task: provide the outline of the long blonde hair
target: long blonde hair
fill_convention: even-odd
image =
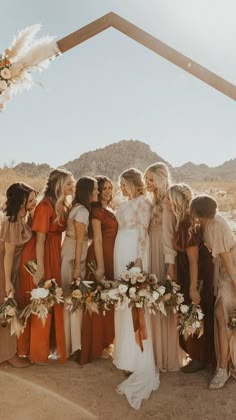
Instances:
[[[176,225],[176,229],[177,231],[180,223],[190,211],[190,203],[193,196],[193,193],[191,187],[187,184],[182,183],[178,183],[171,186],[168,190],[168,194],[172,209],[172,210],[177,222]]]
[[[64,168],[57,168],[51,172],[49,176],[44,194],[45,197],[49,198],[55,210],[56,216],[55,222],[60,224],[60,220],[65,220],[67,215],[69,211],[69,206],[67,202],[66,203],[66,198],[64,194],[64,188],[66,183],[69,176],[73,177],[72,173]]]
[[[163,211],[162,204],[165,197],[170,184],[170,173],[168,168],[166,164],[162,162],[157,162],[147,167],[145,171],[144,176],[148,171],[152,173],[153,177],[153,183],[157,191],[157,198],[154,203],[152,211],[150,226],[151,229],[154,228],[162,223],[162,215]]]
[[[146,188],[142,172],[135,168],[131,168],[126,170],[120,175],[120,179],[123,178],[127,192],[131,195],[132,198],[138,197],[138,196],[147,194],[146,193]]]

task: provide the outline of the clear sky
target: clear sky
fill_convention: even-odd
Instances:
[[[84,152],[97,149],[124,139],[137,139],[149,144],[151,149],[174,166],[178,166],[188,161],[216,166],[229,159],[236,158],[236,105],[234,101],[175,66],[114,29],[111,28],[62,55],[52,62],[49,68],[42,73],[34,72],[34,79],[44,84],[43,88],[37,86],[14,97],[0,117],[0,164],[25,162],[48,163],[55,167],[77,158]],[[236,84],[236,27],[235,23],[236,9],[236,0],[42,0],[33,2],[29,0],[6,0],[1,10],[0,52],[9,46],[15,34],[26,26],[38,23],[42,24],[41,35],[54,35],[58,40],[107,13],[113,11],[232,83]]]

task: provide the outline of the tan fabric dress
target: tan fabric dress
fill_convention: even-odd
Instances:
[[[74,221],[84,224],[86,228],[86,233],[83,241],[81,259],[81,279],[85,279],[86,271],[86,261],[88,246],[88,236],[87,231],[89,220],[89,211],[82,205],[76,205],[70,212],[67,223],[66,234],[63,244],[61,254],[61,271],[62,287],[69,285],[73,280],[74,258],[75,260],[76,241]],[[64,323],[66,346],[67,358],[77,350],[81,349],[81,333],[83,312],[80,309],[70,314],[67,310],[64,310]]]
[[[226,325],[229,321],[231,312],[236,309],[236,289],[227,272],[220,257],[220,254],[226,252],[230,252],[233,262],[235,268],[236,266],[236,240],[227,222],[219,213],[214,218],[210,220],[206,227],[204,234],[204,238],[206,245],[211,251],[214,258],[215,269],[214,272],[214,285],[216,297],[216,303],[220,298],[222,301]],[[236,331],[233,331],[227,328],[230,351],[230,355],[229,367],[232,375],[236,378]],[[219,346],[216,332],[215,336],[216,356],[219,359]],[[215,322],[215,327],[217,330],[217,325]]]
[[[16,222],[9,222],[8,218],[4,218],[1,224],[0,231],[0,303],[3,303],[5,296],[5,280],[4,265],[5,247],[5,243],[10,243],[16,245],[15,251],[13,259],[12,273],[11,280],[14,286],[16,291],[15,297],[17,300],[18,280],[19,270],[21,253],[24,245],[30,239],[31,235],[31,229],[20,216]],[[15,335],[11,337],[9,327],[4,328],[0,326],[0,363],[1,363],[13,357],[16,353],[17,340]]]
[[[179,346],[179,335],[177,329],[177,316],[170,311],[169,311],[166,317],[160,313],[151,316],[151,324],[153,348],[156,366],[162,371],[177,371],[182,365],[182,359],[183,353]],[[150,272],[156,275],[159,281],[165,286],[165,262],[170,262],[174,264],[176,252],[174,251],[172,242],[173,238],[172,223],[172,215],[170,212],[169,213],[164,203],[163,208],[162,221],[156,224],[151,223],[149,229],[151,253],[150,257]],[[165,219],[165,224],[163,225],[163,216]],[[168,238],[170,239],[168,243]],[[165,244],[163,243],[165,239]]]

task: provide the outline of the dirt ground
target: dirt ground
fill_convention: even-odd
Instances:
[[[236,381],[231,378],[222,390],[209,391],[207,385],[211,375],[210,371],[203,370],[193,374],[184,374],[180,372],[161,373],[161,383],[159,389],[151,394],[149,400],[143,402],[140,410],[136,411],[130,407],[125,397],[116,393],[115,388],[124,379],[124,375],[113,366],[111,360],[102,359],[82,367],[72,361],[68,361],[64,366],[53,361],[49,366],[38,366],[34,365],[24,369],[16,369],[6,364],[0,367],[0,387],[1,391],[0,406],[0,420],[84,420],[88,419],[117,420],[137,420],[141,419],[150,420],[236,420]]]

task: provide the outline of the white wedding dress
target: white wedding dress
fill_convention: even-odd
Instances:
[[[117,391],[122,394],[125,394],[130,405],[135,409],[139,409],[143,399],[148,399],[152,391],[157,389],[160,383],[159,376],[159,372],[155,370],[155,365],[153,353],[153,348],[151,339],[150,318],[148,311],[145,311],[145,317],[147,333],[147,339],[143,340],[143,352],[140,348],[135,339],[132,314],[127,302],[115,311],[115,340],[114,363],[117,368],[133,372],[129,377],[117,387]],[[149,244],[148,229],[151,213],[151,205],[148,199],[144,195],[137,198],[124,202],[116,212],[116,216],[118,223],[118,232],[116,238],[114,252],[114,273],[116,279],[127,270],[126,266],[129,262],[134,261],[139,257],[142,258],[143,266],[143,271],[148,271],[149,251]]]

